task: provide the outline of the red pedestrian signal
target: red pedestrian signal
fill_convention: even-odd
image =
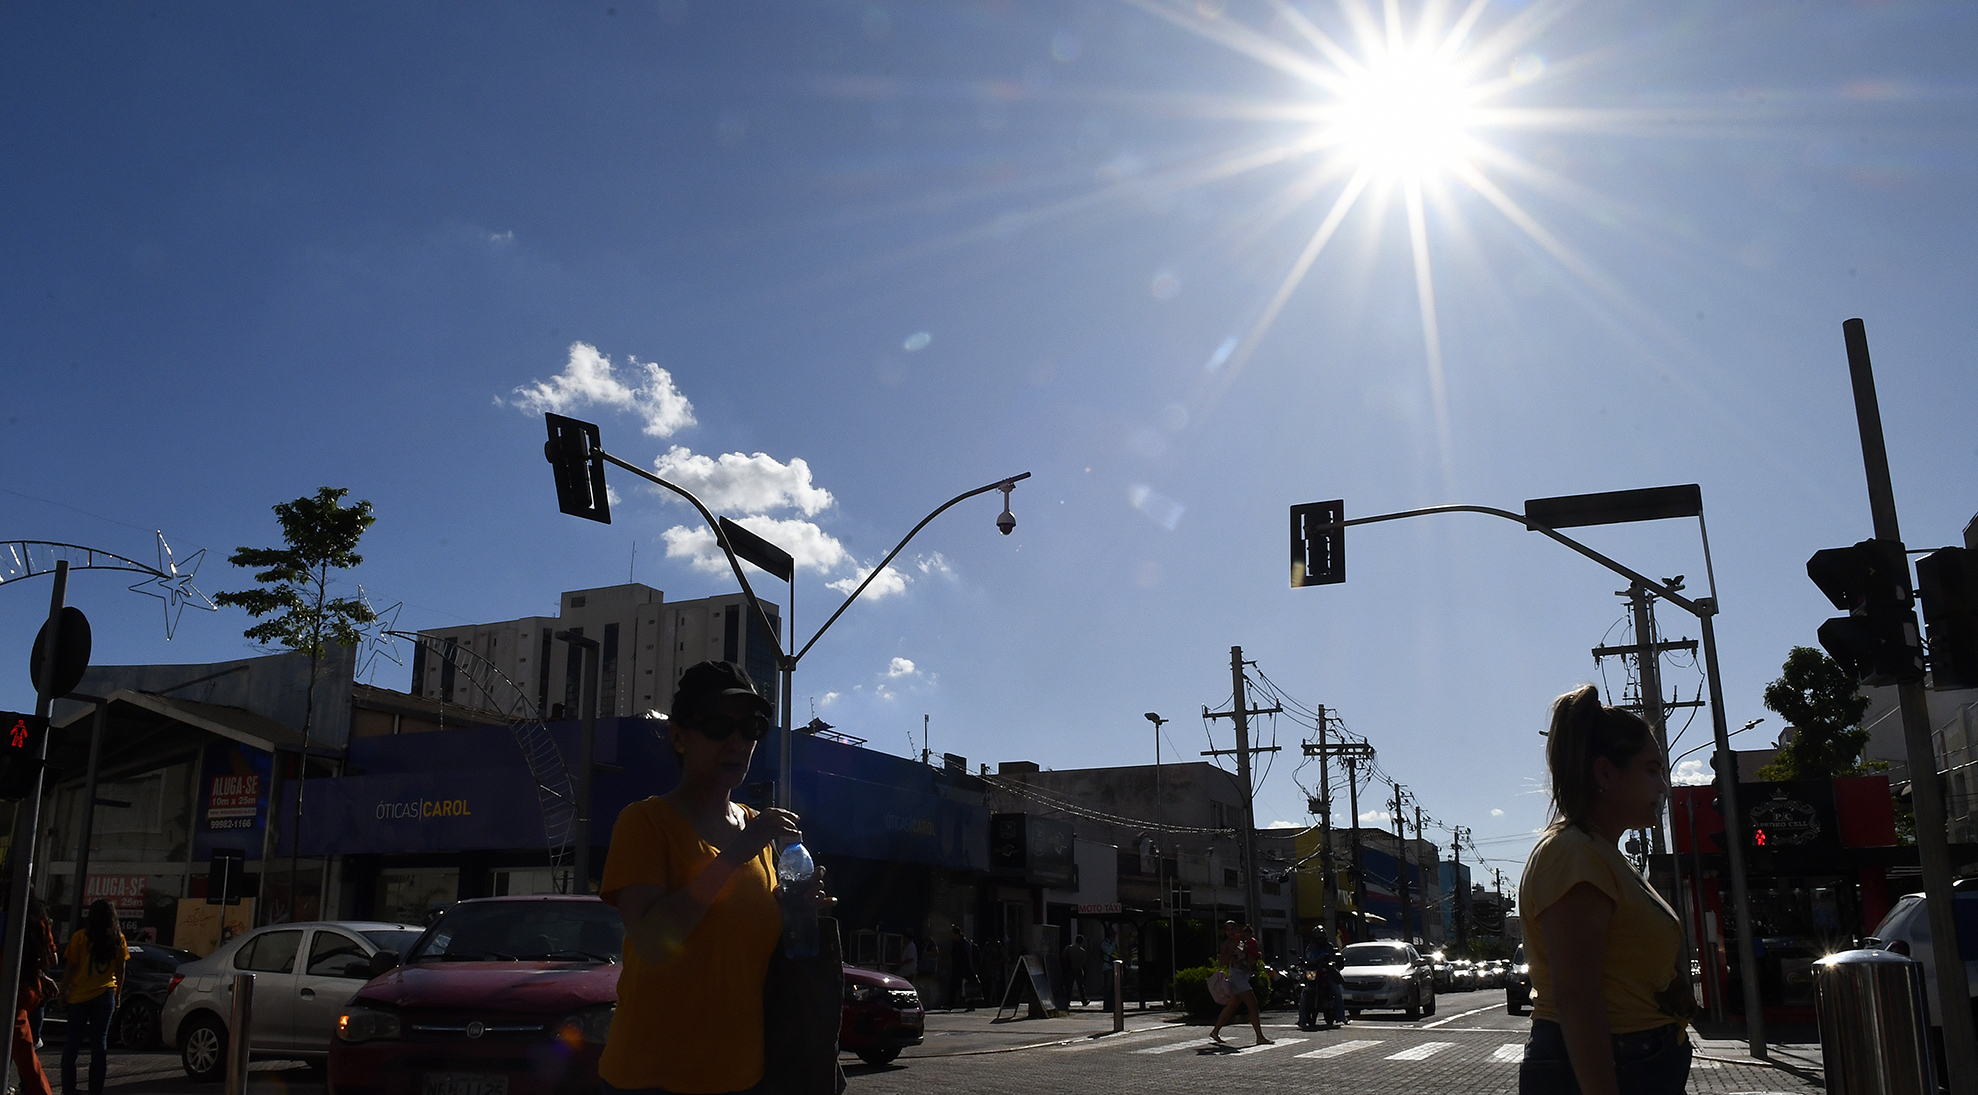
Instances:
[[[27,798],[40,774],[42,766],[38,748],[46,729],[46,719],[30,714],[14,712],[0,712],[0,727],[5,727],[6,735],[0,742],[0,801],[17,801]]]

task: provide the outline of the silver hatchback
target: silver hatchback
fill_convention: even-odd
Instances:
[[[416,926],[366,921],[271,924],[237,936],[207,957],[180,966],[159,1017],[162,1034],[179,1050],[186,1075],[197,1081],[210,1081],[224,1077],[232,1006],[232,980],[234,973],[252,973],[255,977],[250,1040],[250,1056],[301,1059],[316,1063],[326,1060],[339,1011],[371,976],[371,957],[380,951],[405,952],[423,931]]]

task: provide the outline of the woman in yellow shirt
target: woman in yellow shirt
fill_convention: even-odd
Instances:
[[[740,667],[727,662],[703,662],[685,670],[673,701],[670,735],[682,772],[674,790],[627,806],[614,827],[600,889],[602,899],[616,906],[627,928],[617,1007],[600,1065],[606,1095],[656,1092],[695,1095],[748,1091],[763,1080],[763,988],[773,949],[781,944],[782,914],[777,898],[773,845],[801,840],[797,816],[780,808],[754,812],[729,800],[746,776],[755,746],[769,731],[771,708]]]
[[[77,1058],[86,1041],[91,1053],[88,1095],[102,1095],[107,1069],[107,1033],[129,952],[115,914],[107,900],[97,900],[88,907],[84,927],[73,934],[66,951],[62,988],[67,1006],[67,1028],[62,1063],[63,1091],[69,1095],[77,1093]]]
[[[1682,931],[1676,914],[1623,857],[1616,846],[1627,831],[1657,825],[1667,784],[1662,753],[1648,724],[1632,712],[1602,705],[1594,686],[1588,685],[1555,700],[1546,749],[1555,817],[1528,859],[1519,892],[1520,915],[1531,930],[1525,943],[1532,979],[1533,1024],[1520,1070],[1519,1095],[1673,1095],[1684,1090],[1692,1057],[1684,1026],[1695,1008],[1687,971],[1681,968]]]

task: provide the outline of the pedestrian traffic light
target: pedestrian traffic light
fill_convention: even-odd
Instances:
[[[599,431],[597,425],[554,414],[544,414],[549,434],[544,453],[553,468],[560,511],[609,525],[610,515]]]
[[[1917,563],[1917,590],[1929,636],[1929,662],[1933,689],[1939,690],[1978,688],[1978,552],[1959,547],[1947,547],[1920,558]]]
[[[20,801],[28,796],[41,769],[38,746],[46,730],[46,719],[34,715],[14,712],[0,712],[0,801]]]
[[[1847,617],[1831,618],[1820,626],[1816,635],[1826,651],[1861,683],[1875,686],[1924,679],[1923,650],[1903,543],[1892,540],[1866,540],[1849,547],[1818,550],[1806,563],[1809,577]]]
[[[1716,784],[1721,789],[1725,784],[1736,785],[1739,781],[1739,768],[1735,750],[1714,750],[1712,754],[1711,765],[1716,777]]]

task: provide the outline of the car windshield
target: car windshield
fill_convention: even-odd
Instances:
[[[381,951],[389,951],[402,955],[406,953],[423,933],[412,929],[377,929],[362,931],[361,934]]]
[[[1350,944],[1344,951],[1344,963],[1348,966],[1366,966],[1405,965],[1411,963],[1405,947],[1397,944],[1373,943]]]
[[[620,962],[624,928],[616,911],[600,902],[530,900],[463,903],[452,907],[423,937],[407,958],[407,962],[529,960]]]

